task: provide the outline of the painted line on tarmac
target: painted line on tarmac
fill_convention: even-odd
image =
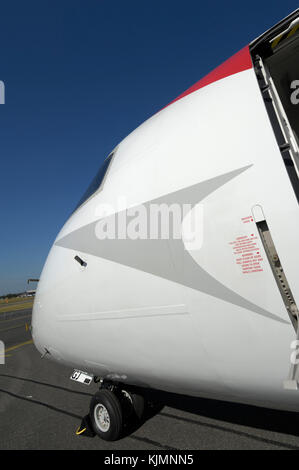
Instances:
[[[28,332],[28,327],[26,327],[27,324],[22,324],[15,326],[6,328],[4,329],[0,329],[0,332],[4,332],[15,329],[20,328],[25,326],[26,332],[27,330]]]
[[[27,315],[27,316],[20,317],[3,320],[0,319],[0,325],[4,324],[2,323],[10,322],[14,321],[19,320],[30,318],[31,318],[31,315]]]
[[[8,314],[11,313],[20,312],[24,310],[32,309],[33,307],[33,305],[29,304],[18,308],[10,309],[7,310],[7,309],[0,310],[0,315]]]
[[[33,340],[30,340],[23,342],[13,346],[6,349],[5,348],[5,353],[9,352],[16,349],[20,348],[26,345],[33,344]]]

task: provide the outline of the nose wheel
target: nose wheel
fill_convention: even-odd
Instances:
[[[127,390],[121,386],[112,386],[108,384],[103,384],[101,389],[92,397],[90,404],[89,419],[94,433],[103,439],[109,441],[114,441],[120,438],[123,430],[133,424],[141,421],[144,413],[145,403],[144,397],[140,395]]]
[[[118,398],[114,392],[108,389],[100,389],[93,397],[90,404],[90,418],[93,429],[96,434],[103,439],[109,441],[117,440],[121,435],[123,420],[123,414],[120,402]]]

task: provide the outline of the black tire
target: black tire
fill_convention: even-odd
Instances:
[[[122,431],[122,411],[120,403],[118,399],[112,391],[104,389],[96,393],[91,400],[90,405],[90,418],[93,429],[96,434],[103,439],[109,441],[117,440],[120,436]]]

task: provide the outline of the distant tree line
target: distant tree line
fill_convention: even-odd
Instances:
[[[9,299],[11,298],[18,297],[20,295],[24,294],[24,292],[20,292],[22,293],[11,293],[0,296],[0,299],[7,299],[5,298]]]

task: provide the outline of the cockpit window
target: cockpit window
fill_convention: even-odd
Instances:
[[[98,172],[90,184],[88,188],[81,199],[80,200],[75,209],[75,210],[79,208],[86,200],[90,198],[93,194],[99,190],[102,185],[103,182],[108,169],[111,163],[112,157],[113,157],[113,153],[112,153],[105,159],[100,168]]]

